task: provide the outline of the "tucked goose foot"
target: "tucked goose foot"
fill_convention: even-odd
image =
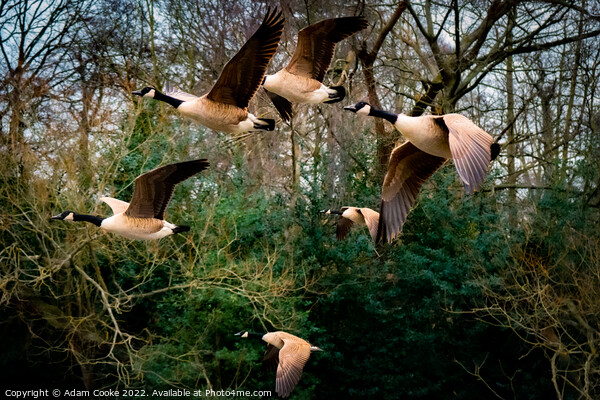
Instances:
[[[275,127],[275,120],[273,119],[269,119],[257,118],[257,119],[254,123],[254,129],[260,130],[273,131]]]

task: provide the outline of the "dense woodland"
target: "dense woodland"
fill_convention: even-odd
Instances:
[[[0,388],[117,389],[215,389],[274,390],[274,371],[260,367],[265,343],[240,340],[232,334],[244,329],[262,331],[284,330],[307,339],[325,351],[311,356],[292,399],[485,399],[599,399],[600,387],[600,3],[596,0],[319,1],[103,0],[0,0]],[[134,90],[171,81],[190,93],[203,94],[213,85],[222,68],[260,24],[268,6],[281,6],[286,19],[283,37],[268,72],[283,67],[294,50],[298,30],[320,19],[352,15],[366,15],[370,27],[339,44],[325,83],[345,86],[349,94],[342,104],[295,105],[293,121],[284,124],[262,89],[249,106],[254,115],[277,119],[276,130],[237,139],[183,119],[168,104],[132,96]],[[366,229],[354,229],[346,241],[336,241],[334,221],[318,211],[348,205],[378,209],[382,179],[392,147],[404,139],[389,123],[344,112],[342,106],[366,99],[380,108],[412,115],[461,112],[487,131],[503,146],[481,191],[467,196],[450,161],[426,182],[398,240],[375,246]],[[134,177],[159,165],[206,157],[212,167],[178,186],[168,210],[168,220],[193,226],[191,231],[152,242],[134,241],[102,232],[94,225],[51,222],[49,217],[66,209],[103,215],[111,213],[98,197],[131,198]]]

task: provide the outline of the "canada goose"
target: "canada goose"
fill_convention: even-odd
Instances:
[[[315,104],[320,103],[333,103],[341,101],[345,96],[345,88],[341,86],[328,87],[322,84],[326,72],[333,57],[336,43],[367,27],[367,20],[361,16],[354,16],[323,20],[301,30],[298,35],[298,43],[292,58],[285,68],[272,75],[266,75],[263,82],[263,87],[284,120],[288,121],[291,117],[292,111],[290,102]]]
[[[389,243],[399,234],[410,210],[416,199],[422,185],[447,159],[453,159],[459,175],[465,186],[466,192],[470,194],[479,189],[485,178],[491,161],[497,157],[500,147],[489,134],[484,131],[467,118],[458,114],[449,114],[437,116],[431,115],[414,117],[375,109],[365,102],[359,102],[352,106],[343,107],[344,109],[360,114],[386,119],[400,131],[407,141],[393,150],[382,188],[382,199],[377,240],[386,239]]]
[[[279,396],[284,398],[289,396],[292,391],[299,380],[304,366],[309,358],[311,352],[318,351],[323,351],[319,347],[313,346],[308,342],[296,336],[282,331],[270,332],[264,334],[245,331],[240,331],[234,335],[244,338],[252,337],[259,338],[268,343],[264,358],[264,362],[274,362],[278,364],[276,375],[276,391]]]
[[[128,238],[142,240],[158,239],[172,234],[190,231],[190,226],[177,226],[163,220],[165,210],[173,194],[175,185],[207,168],[210,164],[204,159],[176,163],[157,168],[139,176],[135,180],[134,192],[131,203],[108,197],[99,198],[111,207],[114,215],[107,218],[90,215],[78,214],[72,211],[65,211],[51,218],[56,220],[83,221],[89,222],[109,232],[116,233]]]
[[[361,225],[365,225],[368,227],[371,237],[375,242],[377,235],[377,231],[379,220],[379,213],[369,208],[346,207],[342,207],[341,210],[333,210],[331,209],[320,211],[325,214],[332,214],[340,216],[337,222],[336,234],[337,240],[342,240],[346,237],[354,223]]]
[[[225,66],[216,82],[208,93],[200,97],[184,92],[168,84],[164,94],[152,87],[146,87],[139,91],[133,91],[134,95],[153,98],[168,103],[174,107],[183,115],[214,130],[237,134],[250,131],[263,130],[273,131],[275,124],[274,120],[259,118],[248,112],[247,108],[249,103],[262,83],[265,72],[269,62],[278,47],[284,24],[284,19],[281,11],[276,9],[272,12],[268,11],[261,25],[251,38],[246,42],[238,52]]]

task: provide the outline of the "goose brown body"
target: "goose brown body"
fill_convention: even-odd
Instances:
[[[133,217],[122,213],[120,214],[116,214],[103,221],[101,228],[110,232],[119,234],[122,236],[132,239],[146,240],[158,238],[163,236],[158,233],[165,229],[164,233],[168,233],[168,226],[165,225],[166,221],[153,218],[143,218]]]
[[[286,69],[282,69],[273,75],[269,76],[268,83],[264,86],[267,90],[280,95],[289,101],[297,103],[306,103],[315,104],[319,103],[323,100],[318,92],[324,85],[320,82],[310,77],[299,75],[294,75]]]
[[[208,96],[204,95],[196,100],[182,103],[177,110],[183,115],[213,130],[231,133],[237,133],[252,130],[254,123],[249,118],[249,113],[246,108],[242,108],[229,104],[216,102],[208,98]],[[249,121],[245,125],[243,121]]]
[[[376,240],[379,221],[379,213],[369,208],[347,207],[342,207],[339,211],[335,210],[321,211],[326,214],[335,214],[339,215],[336,226],[336,238],[339,240],[343,240],[348,234],[354,224],[367,226],[368,229],[371,236],[374,241]]]

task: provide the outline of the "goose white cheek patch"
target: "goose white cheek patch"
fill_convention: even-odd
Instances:
[[[369,105],[365,105],[365,106],[359,109],[356,113],[362,115],[366,115],[368,116],[370,112],[371,108],[371,106]]]

